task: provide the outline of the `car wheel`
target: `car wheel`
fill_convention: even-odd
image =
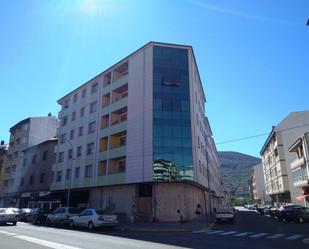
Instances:
[[[60,220],[60,226],[64,226],[65,225],[63,220]]]
[[[16,226],[17,222],[15,221],[16,222],[12,222],[13,226]]]
[[[94,225],[92,221],[91,220],[88,224],[88,228],[89,230],[93,230],[94,229]]]
[[[49,226],[51,225],[51,223],[50,219],[47,219],[46,221],[46,225]]]
[[[72,229],[73,228],[75,227],[74,221],[73,223],[73,220],[70,220],[69,225]]]
[[[303,217],[300,216],[298,219],[299,224],[300,223],[304,223],[304,221]]]

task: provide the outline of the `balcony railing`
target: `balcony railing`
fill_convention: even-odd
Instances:
[[[291,169],[294,169],[300,167],[305,164],[305,162],[304,157],[300,157],[302,158],[298,158],[292,161],[290,167],[291,165]]]

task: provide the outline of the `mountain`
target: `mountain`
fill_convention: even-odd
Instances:
[[[249,199],[248,180],[250,178],[251,174],[252,167],[257,164],[261,163],[261,159],[259,158],[237,152],[224,151],[219,153],[219,157],[221,166],[221,174],[223,185],[228,193],[229,197],[242,197],[245,199]]]

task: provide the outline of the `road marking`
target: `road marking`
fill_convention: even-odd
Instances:
[[[222,230],[216,230],[214,231],[210,231],[206,233],[208,234],[215,234],[220,233],[225,231]]]
[[[256,238],[261,237],[267,235],[267,233],[257,233],[259,234],[252,235],[249,237]]]
[[[251,232],[242,232],[244,233],[235,234],[234,236],[238,237],[245,236],[253,233]]]
[[[275,234],[266,238],[273,239],[279,238],[284,236],[286,234]]]
[[[284,239],[291,240],[295,240],[299,238],[303,237],[303,235],[296,234],[289,237],[287,237]]]
[[[229,235],[237,233],[237,231],[231,231],[229,232],[221,233],[218,235]]]
[[[193,231],[193,233],[204,233],[208,231],[199,230],[201,231]]]
[[[41,239],[39,239],[27,236],[9,232],[1,230],[0,229],[0,234],[2,234],[14,238],[30,242],[36,244],[54,249],[83,249],[81,248],[72,246],[60,243],[50,241]]]

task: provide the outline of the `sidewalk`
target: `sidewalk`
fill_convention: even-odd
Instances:
[[[188,232],[200,230],[206,230],[210,229],[213,225],[213,223],[207,223],[204,221],[196,222],[198,221],[193,221],[186,223],[182,224],[178,222],[160,222],[150,223],[152,222],[146,223],[120,223],[118,227],[119,231],[140,232]]]

